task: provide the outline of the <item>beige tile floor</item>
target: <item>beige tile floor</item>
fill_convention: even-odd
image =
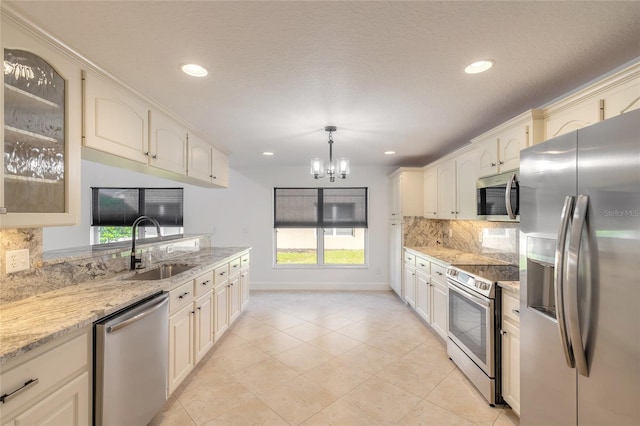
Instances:
[[[152,426],[233,425],[466,425],[519,425],[519,418],[508,408],[492,408],[448,358],[444,343],[404,304],[391,292],[279,292],[253,291],[247,310],[171,397],[161,412],[151,422]]]

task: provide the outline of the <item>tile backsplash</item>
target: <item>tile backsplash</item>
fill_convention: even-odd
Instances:
[[[427,219],[420,217],[404,217],[404,246],[440,246],[478,254],[516,264],[518,264],[519,224],[508,222],[495,222],[471,220],[443,220]]]

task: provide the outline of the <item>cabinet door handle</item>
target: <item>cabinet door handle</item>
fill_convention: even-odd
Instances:
[[[143,153],[145,154],[144,155],[148,157],[149,157],[150,153],[148,151]]]
[[[501,329],[500,334],[504,336],[505,335],[507,334],[507,331],[502,330]]]
[[[441,276],[443,275],[441,272],[437,272],[435,273]]]
[[[201,307],[199,307],[196,309],[200,311],[201,309]]]
[[[152,159],[157,159],[157,155],[152,155],[152,157],[151,155]]]
[[[520,312],[518,309],[513,309],[510,311],[514,314],[519,316]]]
[[[427,266],[425,264],[421,263],[420,262],[420,266],[425,267],[423,266]]]
[[[499,165],[503,165],[505,163],[503,161],[499,161],[498,163]]]
[[[12,392],[3,394],[0,398],[0,403],[5,403],[16,396],[39,383],[39,379],[37,378],[27,380],[21,387],[20,387]]]
[[[184,293],[177,298],[182,299],[190,293],[188,292],[186,292]]]
[[[491,167],[495,167],[496,165],[496,163],[491,163]]]
[[[224,272],[219,273],[220,276],[222,276],[227,272],[222,271]]]

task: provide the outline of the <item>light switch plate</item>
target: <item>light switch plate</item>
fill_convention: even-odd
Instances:
[[[29,269],[29,249],[22,249],[20,250],[6,251],[6,273],[8,274],[25,270]]]

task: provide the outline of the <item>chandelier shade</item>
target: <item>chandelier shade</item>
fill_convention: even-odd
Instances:
[[[320,158],[312,158],[310,164],[310,172],[314,179],[321,179],[328,175],[330,182],[334,182],[336,178],[345,179],[350,172],[349,158],[340,158],[336,161],[333,160],[333,137],[332,133],[337,130],[337,126],[326,126],[325,129],[329,134],[328,138],[329,150],[329,161],[325,167],[324,161]]]

